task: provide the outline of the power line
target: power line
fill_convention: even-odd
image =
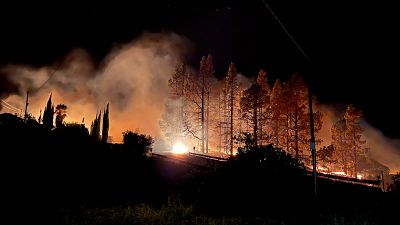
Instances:
[[[278,22],[281,27],[291,40],[296,46],[298,49],[303,55],[309,63],[312,63],[312,61],[311,59],[302,48],[296,41],[293,37],[288,31],[286,28],[276,15],[272,9],[269,5],[265,0],[262,0],[265,6],[269,11],[277,22]]]
[[[6,108],[12,109],[16,111],[18,111],[22,110],[16,107],[1,99],[1,101],[3,104],[3,106],[8,107]]]
[[[317,182],[316,169],[317,171],[316,163],[316,159],[315,138],[314,121],[313,112],[312,101],[311,82],[311,78],[309,81],[309,85],[307,89],[308,93],[308,103],[309,107],[310,123],[310,148],[312,155],[313,178],[314,188],[314,197],[317,197]],[[312,64],[312,61],[301,47],[296,41],[279,19],[265,0],[262,0],[264,4],[274,18],[280,25],[285,32],[296,46],[310,64]]]
[[[13,109],[4,104],[1,106],[4,107],[4,108],[9,110],[12,111],[18,111],[20,110]]]
[[[84,26],[84,30],[88,30],[86,29],[90,24],[90,23],[94,21],[97,15],[97,12],[100,11],[106,0],[102,0],[97,6],[93,12],[87,19],[87,20]],[[65,59],[65,56],[59,63],[56,68],[52,71],[47,79],[43,82],[41,86],[35,90],[32,90],[32,92],[37,92],[41,89],[47,84],[50,79],[52,79],[55,74],[61,67],[64,63]]]
[[[44,81],[40,87],[35,90],[32,91],[37,92],[39,91],[39,90],[45,86],[45,85],[54,75],[61,67],[65,60],[65,58],[63,58],[57,66],[52,72],[53,73],[50,73],[49,77]]]

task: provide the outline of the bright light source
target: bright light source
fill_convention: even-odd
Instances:
[[[188,152],[188,148],[183,144],[179,142],[177,144],[176,142],[173,146],[172,153],[177,154],[183,154]]]
[[[333,174],[341,176],[346,176],[348,175],[344,172],[330,172]]]

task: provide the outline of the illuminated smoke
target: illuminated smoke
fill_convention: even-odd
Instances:
[[[387,137],[380,131],[369,124],[364,120],[360,123],[364,130],[364,137],[363,137],[366,141],[365,147],[369,148],[368,156],[379,162],[384,165],[389,167],[391,173],[394,173],[400,171],[400,139],[392,139]],[[319,110],[323,113],[324,117],[323,126],[320,132],[318,133],[317,138],[324,140],[317,148],[331,144],[331,128],[336,121],[343,116],[345,107],[339,106],[317,105],[317,110]],[[343,111],[337,110],[342,107]]]
[[[370,147],[369,155],[379,162],[389,167],[391,172],[391,173],[400,172],[400,139],[392,139],[385,136],[382,132],[363,121],[362,125],[365,130],[364,132],[365,138],[367,141],[367,147]]]
[[[51,92],[53,93],[53,100],[55,104],[62,103],[68,106],[66,122],[81,122],[84,116],[86,126],[88,127],[98,111],[103,109],[108,102],[110,103],[110,133],[114,141],[121,141],[123,130],[136,130],[156,137],[160,137],[159,121],[164,110],[165,104],[169,94],[168,85],[168,80],[171,76],[178,61],[183,61],[191,44],[184,38],[174,33],[155,34],[151,33],[144,33],[141,37],[129,43],[113,49],[100,65],[96,67],[88,53],[81,49],[76,49],[69,53],[63,61],[62,66],[43,88],[36,91],[49,77],[60,62],[55,62],[53,66],[37,67],[26,65],[7,65],[0,69],[0,98],[20,109],[24,109],[26,91],[31,89],[29,112],[38,119],[40,109],[43,109]],[[364,122],[366,146],[370,148],[369,154],[376,160],[390,168],[392,172],[400,170],[400,140],[386,138],[379,130]],[[317,137],[323,141],[318,147],[331,144],[331,126],[343,115],[336,108],[345,108],[319,105],[318,109],[324,114],[324,121],[323,126]],[[245,88],[251,85],[251,81],[244,76],[238,75],[239,82]],[[2,112],[8,111],[4,107]]]
[[[122,132],[128,129],[133,130],[138,130],[156,137],[160,135],[158,122],[164,107],[164,103],[168,94],[168,81],[177,62],[182,60],[190,47],[186,39],[174,33],[157,34],[153,33],[145,33],[135,41],[112,50],[98,68],[95,67],[88,53],[80,49],[73,50],[65,59],[62,66],[42,89],[36,91],[48,78],[56,66],[51,66],[39,68],[23,65],[9,65],[2,68],[0,73],[6,76],[9,83],[17,88],[15,93],[2,93],[7,102],[21,109],[24,109],[25,94],[26,90],[31,90],[29,113],[38,118],[40,109],[43,109],[51,92],[53,93],[53,102],[66,104],[68,108],[66,122],[81,122],[84,116],[86,126],[90,125],[91,121],[95,116],[96,112],[103,109],[108,102],[110,103],[110,134],[116,142],[122,140]]]

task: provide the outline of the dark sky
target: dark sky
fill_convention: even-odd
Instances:
[[[336,1],[322,6],[312,1],[266,0],[286,27],[311,58],[314,67],[304,58],[271,15],[261,0],[245,1],[156,1],[152,0],[140,1],[128,1],[106,0],[90,1],[64,0],[51,3],[38,1],[13,1],[13,3],[0,3],[0,64],[17,63],[31,64],[39,66],[53,63],[74,48],[81,47],[90,52],[99,63],[115,44],[124,44],[137,37],[144,31],[173,31],[188,38],[193,43],[194,51],[192,56],[187,60],[196,67],[201,56],[209,53],[213,54],[217,75],[223,75],[231,61],[235,62],[239,71],[248,76],[254,76],[261,67],[267,71],[271,80],[278,78],[287,79],[294,71],[300,71],[307,79],[312,76],[313,90],[321,102],[342,105],[353,103],[363,110],[367,120],[374,126],[382,130],[388,136],[400,138],[399,119],[400,110],[397,109],[398,87],[397,78],[399,71],[396,67],[399,62],[397,40],[398,25],[394,6],[374,3],[352,3]]]

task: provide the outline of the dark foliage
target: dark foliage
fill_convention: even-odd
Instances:
[[[100,114],[96,114],[96,116],[94,120],[92,122],[90,129],[90,134],[93,140],[97,142],[101,141],[100,140],[100,135],[101,119],[101,111]]]
[[[50,129],[30,118],[26,121],[12,114],[0,114],[0,134],[1,140],[0,163],[0,175],[2,179],[2,186],[0,197],[1,224],[65,224],[65,217],[81,219],[75,220],[72,224],[87,224],[87,219],[98,219],[97,215],[86,215],[80,218],[79,213],[92,211],[81,208],[96,209],[103,208],[111,210],[99,215],[104,223],[111,224],[125,218],[141,218],[141,208],[126,217],[123,211],[115,213],[115,206],[134,205],[145,203],[152,209],[146,212],[153,216],[143,218],[152,222],[162,220],[179,222],[179,217],[175,220],[170,220],[167,214],[160,215],[165,209],[161,207],[171,193],[178,194],[184,203],[191,211],[190,218],[201,218],[210,221],[225,221],[217,218],[237,218],[245,224],[257,224],[257,222],[243,222],[242,218],[265,218],[257,221],[280,221],[285,224],[312,224],[311,217],[319,220],[320,224],[331,224],[336,221],[341,224],[355,224],[359,223],[378,224],[389,224],[398,209],[397,205],[399,200],[397,174],[392,193],[382,193],[379,188],[343,183],[325,179],[318,179],[318,199],[313,198],[312,180],[307,171],[301,163],[284,152],[271,146],[253,146],[250,138],[238,154],[225,163],[219,163],[212,167],[195,167],[170,161],[155,157],[142,157],[151,150],[152,137],[128,131],[124,133],[124,144],[106,144],[93,140],[85,126],[76,123]],[[186,207],[177,207],[178,212]],[[164,211],[171,213],[176,209]]]
[[[393,183],[388,187],[390,188],[388,188],[390,192],[398,196],[400,196],[400,174],[399,172],[395,175],[394,175],[392,179],[393,179]]]
[[[301,205],[308,201],[312,200],[311,189],[311,181],[305,177],[305,170],[302,164],[285,152],[280,149],[276,149],[271,145],[266,146],[247,146],[240,151],[238,155],[230,159],[226,165],[219,169],[207,179],[202,187],[199,199],[199,204],[210,212],[221,212],[231,215],[243,214],[252,215],[261,215],[278,216],[289,215],[294,216],[303,210]],[[300,183],[304,185],[297,185]]]
[[[123,131],[123,145],[124,149],[135,154],[136,155],[142,156],[152,151],[151,145],[155,142],[154,141],[152,137],[148,135],[140,134],[136,132],[129,131],[125,131],[124,133]]]
[[[1,139],[0,158],[0,175],[2,179],[0,210],[5,217],[1,217],[0,223],[2,224],[11,219],[17,224],[47,224],[59,224],[59,210],[63,208],[78,209],[81,205],[90,206],[98,206],[125,202],[136,203],[146,201],[152,202],[166,195],[167,188],[156,177],[152,162],[143,157],[139,157],[125,150],[122,145],[103,144],[93,140],[85,126],[77,123],[68,124],[49,130],[46,126],[31,119],[26,121],[12,114],[0,114],[0,135]],[[131,143],[130,147],[137,152],[147,152],[151,147],[152,139],[148,136],[137,134],[141,141]],[[140,150],[142,147],[147,149]]]
[[[57,128],[63,127],[64,125],[64,120],[67,115],[66,113],[67,107],[66,105],[62,104],[58,104],[56,107],[56,112],[55,110],[56,118],[55,123]]]
[[[102,143],[107,143],[108,138],[109,124],[109,104],[107,104],[107,106],[105,110],[104,111],[103,121],[102,132]]]
[[[43,125],[48,129],[54,128],[53,127],[54,114],[55,112],[54,107],[52,101],[52,95],[50,95],[46,106],[43,113]]]

